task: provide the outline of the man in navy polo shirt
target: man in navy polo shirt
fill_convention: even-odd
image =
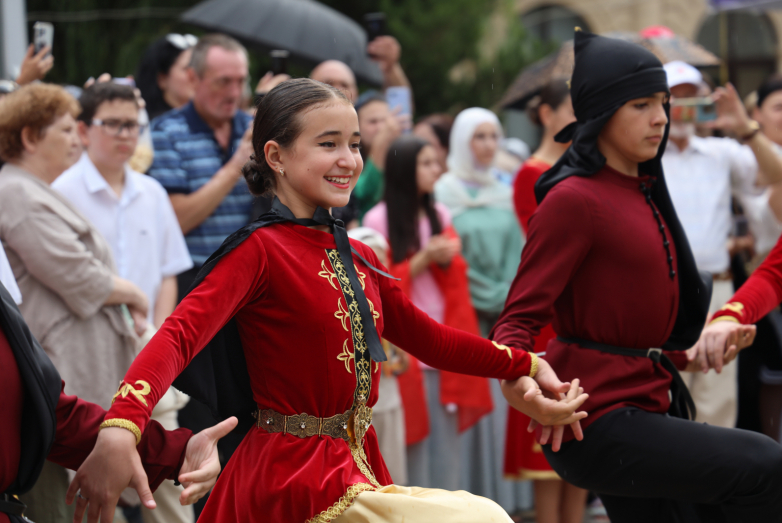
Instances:
[[[248,77],[248,60],[245,48],[232,38],[218,33],[201,37],[193,50],[190,73],[195,89],[194,99],[183,107],[164,114],[153,121],[151,128],[154,148],[154,161],[148,173],[167,190],[194,264],[194,269],[180,275],[179,287],[180,299],[187,291],[197,272],[206,260],[221,244],[227,236],[250,221],[253,199],[241,174],[241,169],[252,153],[251,134],[251,117],[239,109],[244,85]]]

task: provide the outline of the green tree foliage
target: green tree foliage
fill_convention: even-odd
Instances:
[[[508,0],[321,0],[361,24],[364,14],[381,11],[387,14],[389,32],[402,44],[402,64],[413,86],[418,116],[443,111],[454,113],[465,107],[474,106],[494,107],[519,70],[550,50],[526,35]],[[108,72],[115,76],[133,74],[145,47],[155,39],[170,32],[191,32],[202,35],[202,30],[178,22],[178,14],[196,4],[196,0],[27,0],[28,13],[54,14],[48,17],[55,24],[55,67],[47,79],[54,82],[81,85],[86,78]],[[505,16],[503,41],[490,52],[479,52],[480,43],[488,33],[498,29],[490,23],[500,8]],[[255,52],[251,49],[251,74],[256,81],[266,70],[269,62],[265,52]],[[291,72],[296,76],[306,74],[306,69],[293,65]]]

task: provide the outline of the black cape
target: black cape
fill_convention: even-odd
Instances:
[[[603,127],[618,109],[631,100],[660,92],[668,92],[667,77],[661,63],[654,54],[638,45],[577,30],[574,37],[575,64],[571,82],[571,96],[577,121],[564,128],[555,138],[559,143],[573,142],[554,166],[539,178],[535,186],[536,198],[539,204],[556,184],[571,176],[589,177],[602,169],[606,160],[597,148],[597,139]],[[652,199],[666,223],[677,254],[680,294],[677,318],[670,336],[663,348],[667,350],[686,350],[697,342],[707,317],[711,293],[711,274],[701,275],[697,269],[688,240],[676,213],[666,185],[661,161],[668,137],[670,123],[666,125],[663,139],[656,157],[639,165],[639,171],[656,179],[651,190]],[[665,108],[670,120],[670,106],[666,104]]]
[[[30,331],[12,297],[5,287],[0,282],[0,325],[13,352],[24,389],[24,405],[21,422],[21,450],[18,475],[5,492],[10,495],[22,494],[30,490],[39,477],[45,461],[54,443],[56,427],[56,409],[62,386],[61,378],[51,361]],[[13,516],[11,521],[21,521]]]

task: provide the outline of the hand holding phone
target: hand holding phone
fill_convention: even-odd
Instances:
[[[274,76],[285,74],[287,74],[287,63],[289,55],[289,51],[285,50],[273,50],[270,52],[271,60],[271,71]]]
[[[710,97],[696,97],[694,98],[682,98],[674,99],[671,104],[671,119],[674,122],[687,123],[703,123],[716,120],[717,116],[717,111],[715,102]]]
[[[54,28],[52,24],[47,22],[36,22],[33,26],[33,35],[34,53],[37,55],[43,48],[48,46],[51,50],[53,44],[53,40]],[[51,55],[51,51],[47,55]]]

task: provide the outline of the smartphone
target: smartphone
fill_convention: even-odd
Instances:
[[[388,87],[385,92],[386,100],[392,112],[397,112],[398,115],[405,115],[412,116],[412,96],[410,88],[403,86],[396,86],[392,87]],[[405,132],[409,132],[408,128]]]
[[[271,60],[271,71],[273,75],[287,74],[287,62],[289,55],[289,51],[285,50],[273,50],[270,52]]]
[[[135,88],[136,86],[135,82],[133,78],[119,77],[114,77],[113,79],[112,77],[112,82],[117,84],[130,86],[131,87]]]
[[[690,123],[701,123],[716,120],[717,116],[716,106],[710,97],[697,97],[695,98],[684,98],[674,99],[671,105],[671,120],[675,122]]]
[[[51,48],[53,44],[53,40],[54,28],[52,24],[47,22],[36,22],[33,26],[33,36],[34,50],[35,54],[39,54],[40,50],[47,46]],[[47,54],[51,54],[51,50],[50,52]]]
[[[366,14],[363,18],[367,34],[367,41],[370,42],[379,36],[383,36],[387,34],[386,29],[386,14],[381,12],[372,13]]]

